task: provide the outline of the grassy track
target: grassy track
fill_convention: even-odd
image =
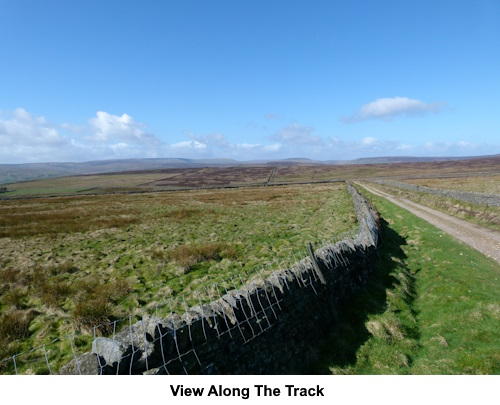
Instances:
[[[333,339],[323,349],[321,356],[324,360],[315,368],[313,372],[343,374],[500,374],[500,305],[499,301],[500,279],[500,266],[476,251],[455,240],[419,218],[383,199],[370,195],[384,219],[384,244],[381,254],[380,263],[371,283],[347,303],[345,312],[341,314],[339,327]]]

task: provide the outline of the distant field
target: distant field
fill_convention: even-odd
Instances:
[[[376,164],[329,165],[278,166],[272,181],[277,183],[284,182],[296,182],[347,179],[357,179],[383,177],[401,179],[406,178],[423,177],[462,176],[466,174],[480,175],[498,173],[500,169],[500,158],[484,158],[486,159],[454,161],[432,162]]]
[[[243,185],[264,184],[268,181],[272,168],[263,166],[265,167],[239,167],[217,168],[203,168],[191,170],[187,170],[181,175],[158,180],[147,185],[152,186],[168,188],[192,188],[215,187],[222,187]]]
[[[43,196],[144,192],[203,188],[234,187],[269,184],[273,185],[282,184],[316,182],[326,182],[349,179],[387,178],[425,183],[446,184],[459,188],[463,178],[463,187],[487,188],[497,181],[500,168],[500,158],[485,158],[483,159],[456,161],[380,164],[334,165],[307,164],[245,165],[228,167],[180,168],[121,172],[92,175],[82,175],[6,184],[8,192],[0,193],[0,199]],[[474,185],[475,178],[490,179],[489,185],[483,182],[481,186]]]
[[[65,197],[0,201],[0,312],[0,358],[68,334],[72,330],[88,331],[91,326],[173,299],[173,307],[180,309],[183,295],[189,305],[197,304],[196,290],[230,281],[230,276],[241,274],[242,278],[253,277],[256,270],[265,273],[277,268],[277,262],[295,260],[309,242],[326,241],[357,226],[352,200],[343,183],[330,184],[240,188],[160,193]]]
[[[7,185],[8,191],[0,194],[0,198],[13,198],[37,196],[52,196],[92,194],[123,193],[204,188],[231,187],[237,186],[262,185],[267,183],[272,171],[271,167],[256,166],[258,167],[205,168],[165,169],[152,171],[116,173],[112,174],[86,175],[72,176],[14,183]]]
[[[417,179],[408,179],[404,181],[407,183],[435,188],[463,191],[478,192],[489,194],[500,194],[500,174],[495,175],[466,177],[433,178]],[[500,172],[500,166],[498,170]]]
[[[122,190],[122,192],[133,191],[141,191],[140,185],[147,183],[177,175],[183,171],[175,169],[171,171],[160,173],[155,172],[151,173],[147,172],[138,174],[137,173],[90,175],[86,175],[54,178],[39,180],[14,183],[8,185],[8,192],[0,194],[0,197],[10,197],[52,195],[87,194],[103,193]]]

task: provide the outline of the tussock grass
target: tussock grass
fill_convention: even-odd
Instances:
[[[240,283],[238,275],[247,280],[257,268],[263,273],[262,266],[281,260],[305,248],[309,242],[324,241],[357,226],[351,198],[344,184],[270,187],[224,190],[211,190],[129,195],[88,196],[14,201],[0,201],[0,230],[4,237],[0,237],[0,313],[35,309],[36,313],[30,324],[30,335],[21,339],[23,350],[69,334],[78,329],[86,336],[96,324],[112,321],[170,302],[174,311],[184,311],[183,300],[189,305],[199,305],[197,291],[202,293],[202,300],[207,300],[205,287],[209,288],[214,299],[217,293],[213,287],[217,282],[221,293],[234,282]]]
[[[7,237],[17,239],[29,236],[43,235],[50,237],[54,237],[62,233],[68,233],[85,232],[89,230],[126,227],[139,221],[137,208],[117,204],[112,204],[109,198],[100,199],[97,197],[93,199],[88,198],[84,201],[79,201],[78,197],[71,197],[67,198],[29,200],[21,203],[17,201],[7,201],[0,203],[0,238]]]
[[[90,330],[92,327],[110,322],[110,317],[113,311],[111,303],[107,297],[94,295],[83,296],[83,299],[78,301],[75,306],[74,315],[74,321],[77,329],[83,331]]]
[[[392,314],[378,320],[373,320],[366,323],[367,330],[376,338],[381,340],[387,343],[395,343],[404,340],[406,335],[406,332],[400,319]]]
[[[20,271],[19,269],[15,269],[11,267],[8,267],[3,269],[0,273],[0,283],[4,285],[12,284],[23,283],[23,279],[19,279],[20,276],[22,276]]]
[[[4,343],[7,341],[20,339],[29,335],[29,324],[34,316],[32,311],[27,311],[15,310],[4,314],[0,318],[0,328],[1,334],[0,338]]]
[[[238,255],[236,249],[227,243],[214,242],[216,243],[208,243],[200,245],[184,245],[178,246],[172,249],[169,254],[170,260],[174,260],[187,271],[195,264],[211,260],[220,260],[224,258],[231,260],[236,259]]]
[[[194,209],[180,208],[182,209],[177,209],[170,211],[165,214],[165,217],[175,220],[180,221],[197,216],[204,215],[208,214],[208,212],[203,212],[202,210],[198,209]]]
[[[0,358],[2,358],[16,354],[20,347],[18,341],[22,339],[27,338],[30,334],[29,326],[35,315],[34,311],[30,310],[21,310],[15,309],[5,313],[0,316]]]
[[[73,321],[76,329],[85,332],[91,330],[93,326],[109,323],[111,319],[118,315],[122,315],[122,311],[115,305],[119,300],[133,290],[128,280],[122,279],[118,279],[113,281],[103,284],[95,280],[84,280],[77,283],[74,289],[74,293],[76,297],[75,307],[73,313]]]

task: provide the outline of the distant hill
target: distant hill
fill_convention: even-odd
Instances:
[[[128,171],[151,170],[175,168],[220,167],[248,165],[268,165],[277,166],[284,165],[288,166],[299,165],[355,165],[428,162],[451,161],[491,158],[493,157],[500,158],[500,155],[466,157],[378,157],[349,160],[340,160],[318,161],[305,158],[290,158],[278,160],[265,160],[239,161],[231,159],[194,159],[172,158],[146,159],[121,159],[80,162],[10,164],[0,164],[0,184],[8,184],[23,181],[74,175],[123,172]]]
[[[148,170],[174,168],[181,168],[215,166],[231,166],[240,164],[241,163],[231,159],[197,159],[167,158],[163,159],[124,159],[81,162],[45,163],[11,164],[0,164],[0,184],[6,184],[15,182],[73,175],[107,173],[127,171]]]
[[[371,164],[379,164],[402,163],[439,162],[444,161],[448,161],[471,160],[489,158],[500,157],[500,154],[496,155],[478,156],[454,157],[416,157],[406,156],[374,157],[361,158],[350,160],[334,160],[322,162],[322,163],[340,165],[348,165]]]

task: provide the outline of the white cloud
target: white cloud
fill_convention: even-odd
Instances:
[[[375,146],[379,145],[379,141],[375,138],[373,137],[364,137],[360,142],[361,145],[364,146]]]
[[[178,156],[182,154],[182,157],[197,158],[219,157],[232,158],[239,160],[248,160],[266,158],[277,158],[276,153],[280,152],[283,148],[282,143],[275,143],[267,145],[259,143],[251,143],[247,142],[233,143],[227,140],[223,134],[219,133],[204,135],[198,135],[187,131],[184,135],[192,140],[178,142],[166,147],[166,152]]]
[[[201,136],[191,133],[186,133],[188,137],[196,142],[206,145],[208,145],[213,148],[224,149],[230,148],[230,144],[225,138],[223,134],[219,133],[210,134]]]
[[[425,143],[422,148],[422,153],[429,155],[436,155],[438,154],[442,156],[449,155],[465,155],[481,153],[488,154],[488,146],[476,144],[461,140],[463,141],[452,142],[448,142],[430,141]]]
[[[448,142],[429,141],[421,144],[414,144],[402,143],[390,140],[383,140],[372,137],[366,137],[359,140],[343,140],[339,138],[330,138],[327,143],[324,154],[332,156],[331,159],[352,159],[362,157],[401,156],[461,156],[487,154],[489,149],[486,146],[472,143],[466,141]]]
[[[395,154],[395,153],[401,145],[397,142],[388,140],[382,140],[370,136],[357,140],[343,140],[337,137],[329,138],[324,152],[327,154],[333,155],[335,159],[351,159],[359,157],[388,156]]]
[[[60,135],[56,127],[50,123],[43,117],[35,117],[22,108],[18,108],[8,115],[6,119],[0,117],[0,145],[24,145],[32,147],[43,145],[61,146],[68,141]]]
[[[413,149],[413,146],[408,144],[401,144],[397,146],[396,150],[403,151],[407,151]]]
[[[23,109],[18,109],[10,112],[0,112],[0,163],[57,162],[125,158],[177,157],[184,158],[216,158],[225,157],[239,160],[272,159],[291,157],[303,157],[320,160],[339,159],[350,159],[359,157],[411,155],[416,156],[451,156],[487,154],[499,146],[478,144],[466,139],[449,142],[426,142],[415,139],[406,143],[374,137],[369,135],[355,139],[337,138],[323,138],[314,134],[314,128],[292,123],[280,129],[267,139],[234,141],[226,138],[221,132],[204,135],[185,133],[183,139],[177,139],[164,142],[155,136],[147,133],[145,125],[135,121],[128,113],[118,116],[100,111],[83,126],[76,126],[70,123],[59,124],[53,123],[41,116],[37,117]],[[270,143],[269,138],[275,141]]]
[[[263,150],[266,152],[277,152],[283,149],[283,145],[278,143],[277,143],[275,144],[274,144],[263,146]]]
[[[274,143],[269,145],[265,145],[260,143],[251,143],[247,142],[233,143],[227,140],[223,134],[219,133],[204,135],[198,135],[187,131],[184,135],[192,140],[184,141],[170,145],[169,149],[176,150],[183,148],[185,153],[192,153],[191,157],[225,157],[243,160],[268,157],[283,149],[282,143]]]
[[[138,123],[129,115],[124,113],[121,116],[113,115],[103,111],[98,111],[95,117],[89,120],[93,133],[86,138],[93,141],[106,142],[114,139],[136,143],[158,143],[159,141],[154,135],[146,133],[144,124]]]
[[[88,126],[79,126],[67,123],[59,124],[51,123],[42,116],[38,117],[21,108],[10,112],[0,113],[0,163],[15,163],[92,160],[97,159],[107,159],[129,157],[157,157],[161,146],[161,141],[153,135],[146,133],[144,125],[136,122],[129,115],[115,116],[101,111],[97,113],[95,118],[90,119]]]
[[[74,134],[80,134],[84,133],[85,129],[85,127],[80,125],[76,125],[68,123],[62,123],[59,127],[70,132]]]
[[[207,148],[207,145],[203,143],[196,141],[183,141],[176,143],[169,146],[173,149],[192,149],[203,150]]]
[[[313,135],[314,128],[312,127],[303,126],[295,122],[294,122],[278,130],[275,134],[271,136],[271,139],[279,142],[290,145],[322,145],[324,142],[319,136]]]
[[[370,119],[381,119],[389,121],[396,116],[403,115],[411,115],[422,114],[430,112],[436,113],[442,110],[444,103],[426,103],[419,100],[407,98],[408,97],[395,97],[393,98],[381,98],[371,102],[362,106],[359,111],[348,117],[341,117],[341,120],[348,123],[362,121]]]
[[[283,147],[283,145],[279,143],[268,145],[256,144],[243,143],[239,144],[235,144],[234,146],[238,149],[250,150],[256,152],[264,152],[268,153],[272,152],[276,152],[280,151]]]
[[[109,146],[115,153],[120,154],[127,150],[129,147],[129,145],[125,143],[120,143],[116,144],[109,145]]]
[[[251,149],[263,147],[262,146],[261,144],[255,144],[243,143],[241,144],[236,144],[237,149],[238,148],[245,149]]]

